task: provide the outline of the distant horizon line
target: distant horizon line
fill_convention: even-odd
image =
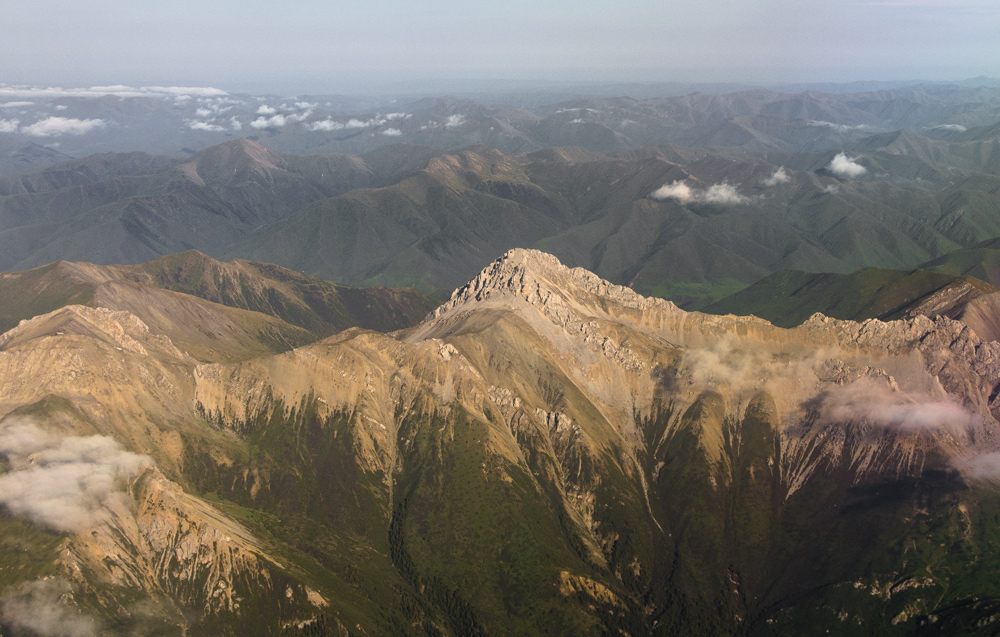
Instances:
[[[907,79],[838,79],[758,80],[618,79],[553,79],[530,77],[519,78],[449,77],[416,77],[376,80],[363,87],[358,84],[358,79],[325,81],[270,78],[265,80],[213,82],[191,81],[105,83],[85,82],[0,82],[0,96],[50,98],[81,96],[90,97],[113,95],[124,97],[195,95],[201,96],[225,94],[282,95],[337,95],[347,97],[365,97],[395,95],[424,95],[449,91],[459,93],[501,93],[507,91],[525,91],[540,92],[610,88],[619,86],[697,88],[723,90],[735,92],[757,88],[807,90],[823,87],[859,87],[863,90],[922,85],[954,85],[1000,87],[1000,77],[978,75],[971,77],[936,79],[914,77]]]

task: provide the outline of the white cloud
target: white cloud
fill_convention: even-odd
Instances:
[[[0,108],[13,108],[29,106],[35,104],[35,102],[29,101],[12,101],[0,104]]]
[[[55,110],[60,111],[67,110],[68,107],[65,105],[57,105],[53,108],[55,108]]]
[[[91,637],[100,633],[100,626],[93,618],[70,607],[63,601],[72,590],[70,585],[66,580],[55,578],[48,578],[23,583],[0,600],[0,617],[18,634],[28,634],[43,637]]]
[[[262,115],[273,115],[277,113],[276,109],[267,105],[261,105],[256,112],[257,114]]]
[[[79,135],[87,133],[95,129],[106,127],[105,121],[98,119],[78,119],[53,116],[21,129],[22,133],[34,136],[45,137],[57,136],[65,134],[74,135]]]
[[[831,128],[840,132],[861,131],[867,131],[872,130],[870,126],[863,124],[854,126],[837,124],[826,121],[821,121],[811,120],[806,123],[810,126]]]
[[[968,129],[964,126],[957,124],[941,124],[929,128],[929,130],[944,130],[962,132],[966,132]]]
[[[259,117],[250,123],[251,127],[258,129],[283,127],[287,124],[301,122],[311,115],[313,111],[309,110],[302,113],[280,114],[275,114],[268,118],[263,117]],[[273,112],[274,109],[268,109]],[[266,107],[262,107],[258,111]]]
[[[311,103],[303,101],[301,102],[296,102],[295,105],[297,108],[305,110],[311,110],[317,107],[319,103]]]
[[[784,167],[780,167],[769,177],[761,182],[766,187],[771,187],[790,182],[791,178]]]
[[[658,200],[675,199],[682,203],[686,203],[691,200],[693,195],[692,190],[688,185],[681,181],[675,181],[671,184],[662,186],[651,194],[650,197]]]
[[[197,130],[209,132],[221,132],[225,130],[225,127],[218,125],[200,121],[189,121],[189,127],[193,130]]]
[[[829,194],[833,195],[839,193],[839,186],[835,184],[830,184],[825,187],[820,191],[825,194]]]
[[[279,115],[275,115],[269,118],[259,117],[251,122],[250,126],[256,129],[261,129],[275,127],[283,127],[286,123],[286,117]]]
[[[107,508],[126,496],[121,492],[120,483],[136,476],[150,463],[149,458],[126,451],[112,438],[103,436],[73,437],[62,438],[40,428],[29,420],[7,420],[0,429],[0,454],[7,456],[12,466],[12,470],[0,475],[0,501],[12,514],[29,518],[35,522],[63,532],[76,532],[91,526],[105,516]]]
[[[341,130],[345,128],[345,124],[329,119],[325,120],[313,122],[305,125],[306,128],[311,131],[321,131],[328,132],[337,130]]]
[[[455,128],[464,124],[466,120],[464,115],[458,114],[455,114],[448,116],[446,121],[444,125],[448,128]]]
[[[574,124],[578,124],[583,123],[586,121],[584,119],[580,118],[577,118],[569,121],[569,123]]]
[[[382,135],[389,136],[398,136],[402,135],[402,131],[398,129],[394,128],[388,128],[382,131]]]
[[[694,202],[721,205],[734,205],[744,203],[750,200],[739,193],[735,186],[727,183],[715,184],[704,190],[693,189],[682,181],[675,181],[671,184],[662,186],[650,194],[651,198],[659,200],[673,199],[683,203]]]
[[[943,429],[956,426],[967,427],[974,423],[973,416],[958,404],[925,395],[912,395],[888,386],[885,381],[869,377],[863,377],[850,384],[834,389],[823,396],[820,406],[820,421],[833,423],[864,422],[878,427],[912,431]]]
[[[211,116],[214,112],[210,109],[204,108],[199,108],[195,110],[195,115],[199,117],[207,117]]]
[[[995,479],[1000,478],[1000,452],[993,452],[974,456],[956,459],[953,463],[965,477],[976,479]]]
[[[866,168],[855,161],[858,158],[848,158],[845,153],[839,153],[831,161],[827,168],[837,176],[847,178],[855,178],[860,176],[867,172]]]
[[[365,121],[352,118],[345,124],[345,128],[365,128],[373,125],[375,120],[369,120]]]
[[[380,126],[394,120],[409,119],[413,115],[406,113],[391,113],[385,116],[379,115],[366,120],[356,118],[352,118],[345,122],[340,122],[332,119],[328,119],[314,122],[304,125],[309,131],[320,131],[327,132],[348,129],[360,129]],[[397,133],[387,133],[383,132],[383,134],[393,135]]]
[[[242,124],[236,116],[232,116],[230,120],[232,130],[237,131],[242,130]]]
[[[711,204],[726,205],[734,205],[747,202],[748,198],[739,194],[735,186],[727,183],[711,185],[707,190],[700,194],[700,201]]]
[[[19,120],[6,120],[0,119],[0,133],[10,133],[17,132],[19,124]]]

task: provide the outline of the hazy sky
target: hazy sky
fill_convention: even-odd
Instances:
[[[367,0],[363,1],[164,0],[156,3],[133,0],[5,0],[0,30],[0,82],[81,85],[106,83],[211,85],[229,89],[262,88],[273,82],[307,91],[353,89],[400,80],[441,78],[687,81],[844,81],[858,79],[959,79],[980,75],[1000,76],[1000,3],[995,0],[632,0],[509,0],[502,2]]]

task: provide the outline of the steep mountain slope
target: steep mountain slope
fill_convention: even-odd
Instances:
[[[6,459],[2,476],[4,577],[3,622],[6,631],[35,634],[182,633],[193,628],[202,634],[245,634],[250,631],[278,632],[284,623],[313,622],[327,603],[296,580],[238,523],[165,477],[163,471],[177,475],[181,459],[176,453],[189,410],[193,359],[130,314],[99,308],[69,306],[26,322],[0,336],[0,375],[3,385],[0,443]],[[198,431],[194,436],[208,437],[217,453],[225,453],[225,438]],[[87,613],[58,611],[67,598],[87,609]],[[31,545],[30,561],[16,554]]]
[[[124,485],[112,501],[76,528],[56,527],[38,512],[5,502],[10,542],[42,546],[46,574],[59,576],[72,593],[59,603],[85,610],[103,630],[124,632],[122,599],[152,599],[166,632],[186,613],[188,634],[238,633],[253,622],[295,634],[796,634],[823,629],[864,634],[902,634],[963,624],[997,596],[996,454],[1000,447],[1000,349],[949,318],[857,323],[815,316],[798,329],[781,329],[759,319],[688,313],[663,300],[646,298],[536,251],[513,250],[492,264],[419,325],[391,336],[354,328],[292,351],[231,363],[199,364],[128,314],[73,306],[31,319],[0,338],[3,475],[17,477],[32,453],[12,431],[19,417],[65,441],[93,431],[113,437],[186,493],[174,499],[206,528],[224,529],[240,555],[231,558],[220,541],[200,544],[199,562],[226,581],[181,578],[184,568],[152,572],[130,556],[143,578],[112,580],[103,597],[88,592],[99,574],[58,559],[60,543],[85,543],[118,509],[143,511],[130,538],[153,537],[175,517],[133,484],[146,479],[123,460]],[[23,567],[6,580],[5,610],[28,597],[42,574]],[[143,554],[139,538],[124,555]]]

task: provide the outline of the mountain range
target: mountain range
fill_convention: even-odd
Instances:
[[[197,360],[199,324],[156,326],[117,306],[111,294],[100,308],[70,303],[23,321],[0,336],[0,447],[7,459],[1,475],[3,616],[7,630],[62,630],[64,634],[608,634],[804,634],[819,625],[859,634],[951,634],[969,627],[996,628],[996,459],[1000,348],[947,317],[857,323],[815,316],[797,329],[777,328],[762,319],[689,313],[533,251],[513,250],[493,263],[416,326],[387,335],[355,327],[283,353]],[[132,270],[146,287],[179,269],[163,260]],[[263,267],[213,263],[216,271]]]
[[[553,146],[578,146],[594,151],[620,150],[664,143],[704,147],[736,147],[757,151],[812,151],[848,145],[873,134],[905,129],[946,138],[1000,122],[1000,91],[995,80],[979,78],[965,82],[875,86],[871,84],[811,85],[766,88],[728,85],[622,85],[601,90],[542,91],[444,96],[404,94],[361,98],[331,95],[247,95],[214,88],[156,87],[98,87],[77,89],[0,85],[0,110],[0,172],[17,171],[96,153],[137,151],[181,157],[230,140],[247,137],[277,151],[293,154],[359,154],[400,142],[446,150],[480,144],[508,153],[532,152]]]
[[[641,87],[629,98],[606,91],[446,97],[249,96],[205,88],[38,89],[1,84],[0,175],[0,635],[803,635],[991,635],[1000,631],[1000,489],[1000,91],[981,78],[957,84],[850,85],[787,89]]]
[[[246,139],[220,144],[183,161],[137,153],[101,155],[0,179],[0,268],[24,269],[63,259],[103,263],[134,263],[193,248],[217,258],[247,258],[276,264],[350,285],[406,285],[446,294],[510,247],[535,247],[644,293],[668,297],[689,308],[702,307],[773,272],[790,269],[847,273],[862,267],[909,268],[1000,235],[999,184],[991,158],[1000,138],[945,142],[911,133],[866,138],[863,157],[828,151],[750,154],[730,148],[704,149],[664,145],[601,154],[567,146],[515,156],[481,146],[449,152],[402,144],[360,155],[284,155]]]

